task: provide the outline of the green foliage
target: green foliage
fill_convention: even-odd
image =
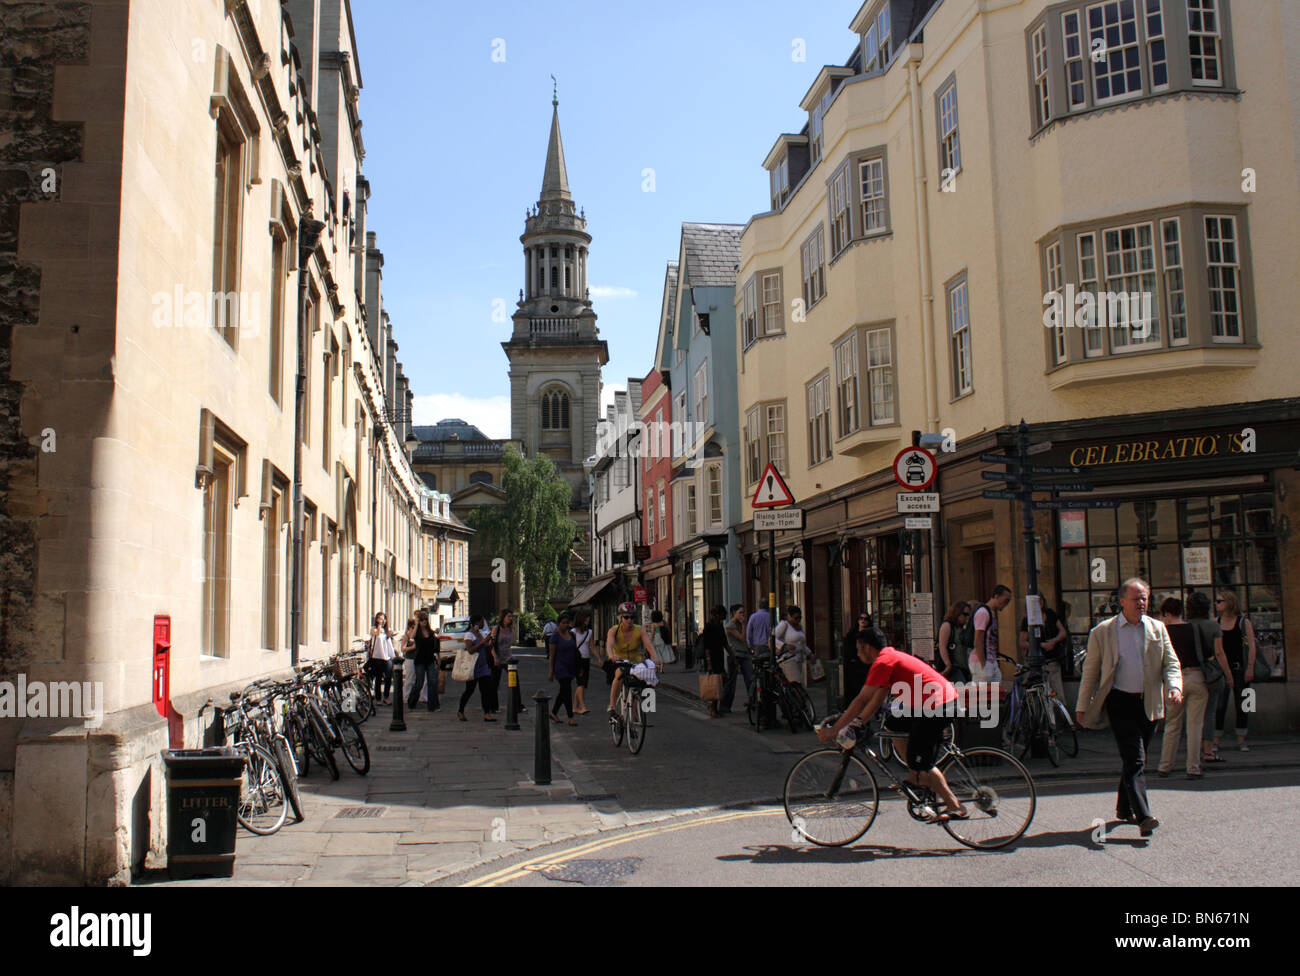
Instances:
[[[544,602],[538,613],[538,617],[543,624],[556,621],[558,618],[558,614],[554,608],[549,602]]]
[[[471,513],[469,520],[493,557],[504,557],[519,569],[530,605],[535,608],[557,589],[562,580],[559,567],[564,564],[575,531],[569,515],[572,488],[558,473],[552,460],[544,454],[528,460],[512,445],[505,450],[501,486],[505,494],[504,505],[480,507]]]
[[[541,636],[542,625],[536,614],[528,611],[522,611],[517,615],[516,634],[516,640],[522,640],[529,637]]]

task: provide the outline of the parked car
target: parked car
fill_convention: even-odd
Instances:
[[[440,668],[444,670],[450,670],[453,666],[457,653],[466,646],[466,635],[470,629],[470,616],[448,618],[442,622],[439,632],[440,645],[439,650]]]

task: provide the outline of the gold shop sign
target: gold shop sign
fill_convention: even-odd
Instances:
[[[1137,439],[1101,444],[1080,445],[1070,450],[1067,463],[1074,466],[1091,467],[1233,456],[1250,453],[1249,446],[1244,442],[1242,430],[1217,433],[1164,435],[1158,438]]]

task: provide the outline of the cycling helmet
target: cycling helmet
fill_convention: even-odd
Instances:
[[[637,605],[633,602],[624,602],[619,605],[619,615],[626,614],[635,614],[637,610]]]

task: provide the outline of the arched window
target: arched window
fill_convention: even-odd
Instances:
[[[491,473],[484,471],[475,471],[469,476],[469,484],[493,484],[493,479]]]
[[[569,398],[567,393],[558,389],[551,389],[543,393],[541,400],[542,430],[568,430],[570,426],[569,409]]]

